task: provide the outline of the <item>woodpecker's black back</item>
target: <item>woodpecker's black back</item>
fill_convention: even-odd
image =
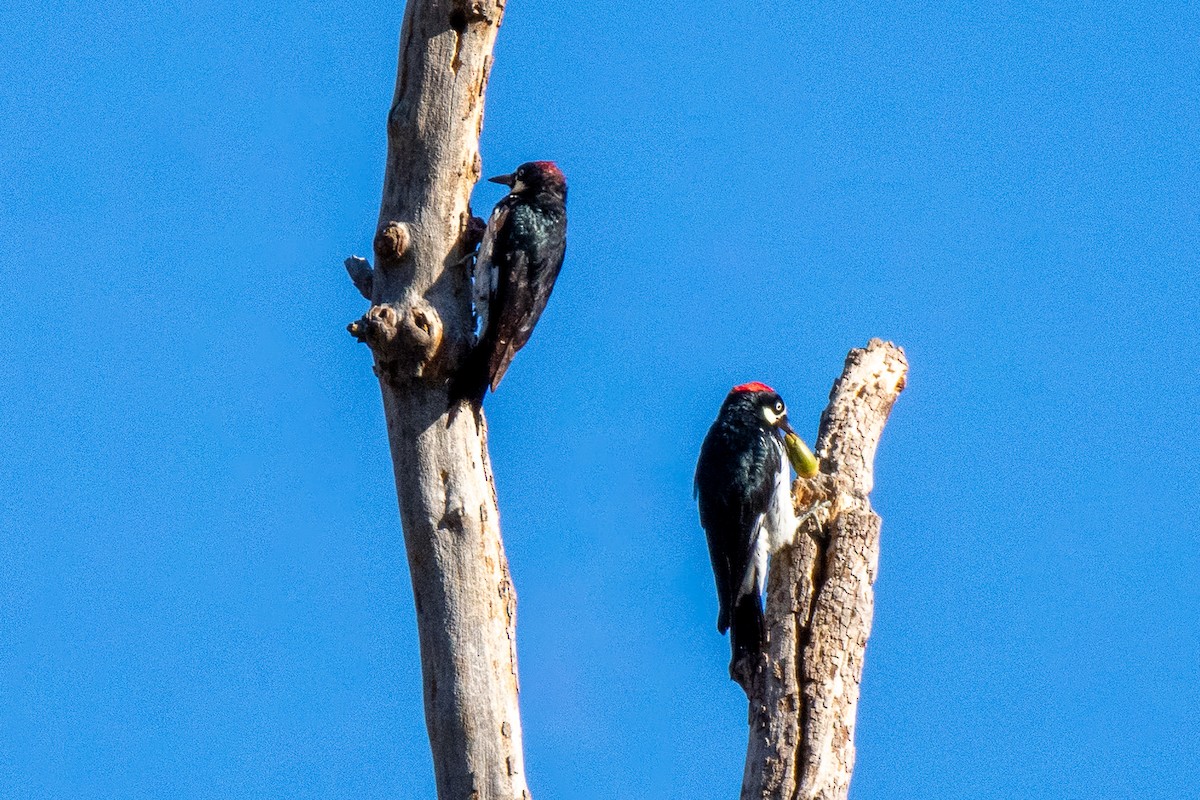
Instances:
[[[547,304],[563,262],[566,243],[566,181],[553,162],[532,162],[522,165],[514,174],[491,180],[509,183],[513,190],[495,206],[480,246],[474,269],[476,313],[480,326],[477,341],[451,386],[451,403],[466,400],[479,404],[488,388],[495,391],[518,350],[526,344]]]
[[[779,396],[761,383],[736,387],[726,398],[701,447],[695,478],[701,525],[705,530],[719,599],[718,629],[722,634],[729,630],[734,663],[761,650],[765,634],[759,583],[766,576],[757,573],[765,566],[757,557],[764,518],[775,501],[780,472],[786,468],[773,424],[764,416],[763,407],[784,409]]]

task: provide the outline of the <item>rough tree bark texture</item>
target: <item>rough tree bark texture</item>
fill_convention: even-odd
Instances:
[[[766,663],[748,685],[750,729],[741,800],[845,800],[854,764],[853,732],[865,649],[873,615],[873,585],[878,564],[880,519],[870,507],[874,456],[887,417],[905,382],[908,364],[901,348],[875,339],[864,349],[852,349],[821,420],[816,450],[822,472],[811,480],[798,479],[792,491],[800,512],[821,501],[830,503],[825,511],[802,526],[796,546],[779,553],[772,562],[768,583],[766,612],[769,635]]]
[[[515,645],[515,597],[501,540],[483,418],[467,412],[447,417],[446,381],[466,351],[472,325],[468,283],[460,259],[475,246],[480,230],[469,209],[469,195],[480,174],[478,143],[492,51],[504,4],[494,0],[409,0],[405,9],[395,93],[387,121],[388,147],[384,188],[374,246],[374,269],[364,259],[348,258],[346,266],[355,285],[373,305],[349,331],[371,347],[381,388],[419,630],[426,722],[432,750],[438,796],[444,800],[511,800],[528,797],[523,761]]]

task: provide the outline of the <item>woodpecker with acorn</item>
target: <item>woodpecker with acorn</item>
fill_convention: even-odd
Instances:
[[[477,330],[474,344],[450,387],[450,403],[469,401],[478,407],[488,389],[495,391],[517,352],[526,344],[545,308],[562,265],[566,242],[566,179],[560,170],[551,160],[524,163],[512,174],[491,177],[489,181],[510,186],[510,192],[493,209],[474,261],[471,286]]]
[[[779,394],[763,383],[754,382],[735,386],[727,396],[703,443],[694,477],[701,525],[705,529],[719,602],[717,629],[723,634],[729,630],[732,655],[729,674],[736,680],[748,673],[761,652],[765,638],[765,623],[761,597],[766,578],[768,556],[793,541],[798,523],[791,498],[789,461],[794,442],[800,442],[788,423],[786,407]]]

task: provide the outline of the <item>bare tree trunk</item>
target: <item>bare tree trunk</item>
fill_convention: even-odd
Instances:
[[[373,305],[349,331],[371,347],[381,388],[417,614],[427,724],[440,800],[522,800],[529,797],[524,775],[515,644],[515,597],[502,544],[483,413],[447,415],[447,383],[466,351],[472,324],[468,282],[459,262],[475,245],[482,227],[469,211],[469,195],[480,174],[478,143],[491,53],[503,11],[503,0],[411,0],[406,7],[394,99],[388,117],[388,156],[372,268],[363,258],[346,259],[352,282]],[[750,732],[742,800],[845,799],[853,766],[853,727],[865,645],[871,621],[880,521],[868,504],[875,448],[892,405],[904,385],[907,366],[902,350],[874,339],[865,350],[852,350],[823,417],[817,447],[823,473],[793,487],[800,507],[828,500],[826,522],[807,524],[806,532],[823,533],[829,540],[806,536],[774,560],[768,586],[767,620],[770,632],[766,665],[750,682]]]
[[[480,174],[478,143],[492,50],[503,11],[503,0],[409,0],[405,10],[395,92],[387,122],[388,148],[384,188],[374,245],[375,269],[362,259],[348,258],[346,266],[357,288],[373,303],[365,316],[348,329],[372,348],[381,389],[417,615],[422,666],[426,722],[432,750],[438,797],[444,800],[511,800],[529,797],[524,774],[515,644],[515,597],[502,544],[483,417],[465,413],[447,416],[447,383],[466,351],[472,326],[468,281],[459,260],[475,246],[480,230],[469,209],[469,195]]]
[[[779,553],[773,561],[768,581],[766,613],[769,636],[765,666],[752,677],[748,687],[750,729],[741,800],[846,800],[854,762],[853,732],[865,649],[873,615],[873,585],[878,564],[880,519],[870,507],[874,456],[886,419],[906,380],[907,362],[901,348],[873,339],[866,348],[851,351],[822,418],[816,449],[822,472],[811,480],[798,479],[792,491],[801,512],[816,503],[829,502],[819,520],[803,524],[796,546]]]

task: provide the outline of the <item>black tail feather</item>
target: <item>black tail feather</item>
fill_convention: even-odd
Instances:
[[[484,347],[475,346],[468,354],[457,373],[451,381],[449,389],[449,403],[451,408],[463,402],[469,402],[476,408],[480,407],[488,386],[488,365]]]
[[[732,657],[731,668],[748,658],[756,660],[762,651],[765,638],[765,620],[760,598],[755,591],[739,597],[733,612],[730,628]]]

